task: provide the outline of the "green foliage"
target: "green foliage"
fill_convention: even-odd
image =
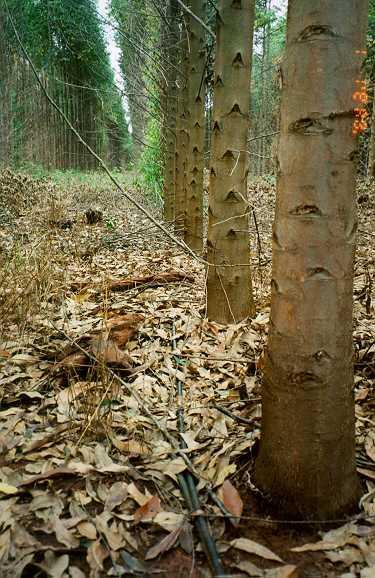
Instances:
[[[82,118],[76,119],[80,130],[92,131],[92,120],[88,118],[87,111],[94,115],[96,127],[96,143],[89,143],[99,150],[112,149],[116,157],[127,159],[129,155],[130,137],[121,96],[115,85],[114,76],[106,46],[104,30],[98,13],[96,0],[8,0],[10,10],[23,42],[37,68],[47,73],[52,79],[57,78],[54,88],[54,97],[61,103],[64,98],[64,83],[74,87],[83,87],[85,105],[81,113]],[[16,43],[10,21],[5,19],[4,29],[10,49],[15,54],[19,53],[19,48]],[[109,140],[109,134],[114,135],[114,143]]]
[[[97,13],[95,0],[10,0],[10,6],[23,41],[38,67],[45,69],[54,68],[57,64],[66,70],[72,82],[82,84],[95,80],[94,86],[98,88],[107,88],[112,79],[112,73],[105,45],[103,30]]]
[[[141,156],[138,168],[141,176],[141,183],[145,189],[149,197],[155,202],[160,203],[163,189],[163,163],[162,156],[160,126],[158,122],[153,118],[149,123],[146,135],[146,145]]]

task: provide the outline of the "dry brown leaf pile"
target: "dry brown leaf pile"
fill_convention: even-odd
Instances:
[[[355,281],[355,385],[358,453],[358,469],[366,490],[361,502],[362,519],[315,535],[312,541],[306,540],[302,531],[280,545],[260,530],[254,539],[250,529],[260,521],[246,519],[253,514],[247,505],[251,489],[252,450],[260,435],[260,368],[269,315],[270,237],[274,188],[263,181],[251,187],[261,245],[257,247],[257,235],[253,235],[253,260],[258,312],[253,320],[224,327],[205,319],[204,268],[161,237],[141,216],[119,200],[111,215],[99,198],[95,203],[103,212],[103,221],[91,226],[80,223],[67,230],[47,230],[56,263],[64,262],[64,283],[55,288],[53,299],[39,300],[38,313],[27,316],[23,323],[9,316],[5,338],[0,341],[0,575],[5,578],[41,576],[72,578],[111,576],[208,576],[206,565],[191,518],[179,490],[178,475],[186,469],[186,463],[175,451],[179,441],[176,413],[178,405],[176,381],[183,381],[187,454],[199,476],[199,494],[205,513],[210,516],[212,530],[227,569],[240,576],[287,577],[305,576],[306,555],[316,557],[327,576],[374,576],[375,563],[374,529],[368,516],[375,516],[375,378],[374,255],[371,224],[375,211],[374,186],[362,184],[359,193],[369,195],[360,205],[360,228]],[[5,254],[20,228],[28,233],[25,246],[46,233],[46,227],[24,217],[13,226],[0,228]],[[226,520],[211,494],[219,496],[228,512]]]

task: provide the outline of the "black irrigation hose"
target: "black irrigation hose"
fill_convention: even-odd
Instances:
[[[221,563],[219,554],[216,547],[216,544],[211,533],[207,519],[202,511],[194,477],[189,471],[185,471],[178,476],[182,494],[188,506],[188,508],[194,520],[195,524],[203,549],[210,564],[211,569],[215,578],[225,577],[225,573]],[[180,434],[185,432],[184,410],[182,402],[183,398],[183,382],[177,378],[176,382],[178,406],[177,413],[178,430]],[[180,445],[181,449],[187,449],[187,444],[181,435],[180,440]],[[172,340],[173,350],[177,348],[176,340],[173,336]],[[177,366],[180,361],[178,357],[174,355]]]

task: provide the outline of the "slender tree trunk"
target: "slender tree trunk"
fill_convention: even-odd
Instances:
[[[177,115],[176,138],[175,165],[176,176],[175,177],[175,222],[176,230],[183,233],[185,229],[186,205],[186,171],[188,139],[187,122],[188,115],[187,106],[188,84],[188,64],[189,60],[187,34],[187,30],[183,27],[182,31],[181,54],[181,76],[179,80],[179,87],[177,101]]]
[[[205,68],[205,38],[203,26],[191,17],[189,28],[189,46],[190,50],[189,65],[189,90],[188,99],[189,121],[189,139],[187,173],[186,194],[186,207],[185,240],[188,246],[198,253],[203,251],[203,181],[204,159],[204,137],[205,121],[204,114],[205,92],[204,72]],[[203,21],[205,17],[205,5],[204,0],[190,0],[190,7],[194,14]]]
[[[369,177],[375,178],[375,89],[374,89],[372,109],[372,113],[370,129],[369,148],[368,174]]]
[[[167,86],[165,122],[166,124],[165,135],[166,149],[164,173],[164,217],[166,221],[174,221],[175,199],[175,159],[176,137],[177,90],[176,82],[177,76],[177,57],[178,35],[178,24],[177,20],[178,10],[178,6],[176,0],[169,0],[167,14],[169,25],[169,33],[166,40],[168,44],[167,50],[168,70],[168,86]]]
[[[237,322],[254,313],[254,305],[252,295],[250,260],[247,191],[248,157],[247,150],[247,138],[249,126],[249,101],[252,35],[254,20],[254,1],[246,1],[220,0],[218,22],[214,85],[213,133],[212,140],[209,199],[208,252],[208,261],[216,266],[209,266],[207,284],[207,305],[209,318],[221,323]]]
[[[256,484],[287,515],[321,519],[334,517],[349,511],[356,503],[358,496],[355,455],[352,349],[352,310],[353,264],[357,223],[354,196],[355,180],[354,151],[356,144],[352,135],[355,82],[359,77],[362,57],[359,53],[365,46],[367,4],[366,0],[340,0],[340,11],[335,0],[290,0],[289,5],[286,55],[282,71],[281,135],[278,156],[278,183],[276,213],[273,236],[273,269],[270,332],[265,358],[263,389],[263,415],[260,454],[256,463]]]

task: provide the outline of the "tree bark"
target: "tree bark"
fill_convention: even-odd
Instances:
[[[368,172],[367,175],[369,177],[375,178],[375,88],[374,90],[372,108],[372,114],[370,127],[369,150]]]
[[[207,282],[207,312],[209,318],[220,323],[229,323],[238,322],[254,313],[251,282],[247,190],[248,161],[247,146],[247,138],[249,127],[249,100],[252,38],[254,21],[254,1],[245,1],[221,0],[219,7],[214,85],[213,127],[209,192],[208,259],[215,266],[209,266]]]
[[[189,89],[188,100],[189,122],[189,140],[187,174],[186,195],[185,241],[190,248],[199,253],[203,251],[203,180],[204,158],[204,141],[205,119],[204,115],[205,93],[204,71],[205,67],[205,37],[202,25],[190,16],[189,33],[189,44],[190,48],[189,63]],[[204,0],[190,0],[190,8],[194,14],[204,21],[205,13]]]
[[[189,137],[188,132],[188,111],[187,107],[188,85],[188,68],[189,60],[187,31],[183,25],[181,33],[181,55],[180,62],[181,74],[179,80],[179,87],[177,99],[177,114],[175,164],[175,224],[176,230],[184,235],[186,214],[186,182],[187,154]]]
[[[278,178],[276,212],[273,234],[273,265],[270,330],[263,377],[263,411],[260,453],[256,463],[255,477],[258,487],[287,515],[306,518],[327,519],[349,512],[358,502],[358,482],[356,477],[352,353],[352,318],[353,266],[357,223],[355,207],[355,140],[352,134],[355,82],[360,77],[361,59],[360,51],[364,51],[368,3],[364,0],[340,0],[340,11],[335,0],[290,0],[288,9],[286,54],[282,70],[281,132],[278,153]]]
[[[176,130],[177,98],[177,87],[176,83],[177,77],[177,57],[178,35],[178,23],[177,19],[178,13],[178,6],[176,0],[169,0],[167,14],[169,25],[168,35],[166,35],[167,48],[168,84],[166,91],[165,136],[166,150],[164,170],[164,217],[166,221],[174,221],[175,197],[175,164]]]

